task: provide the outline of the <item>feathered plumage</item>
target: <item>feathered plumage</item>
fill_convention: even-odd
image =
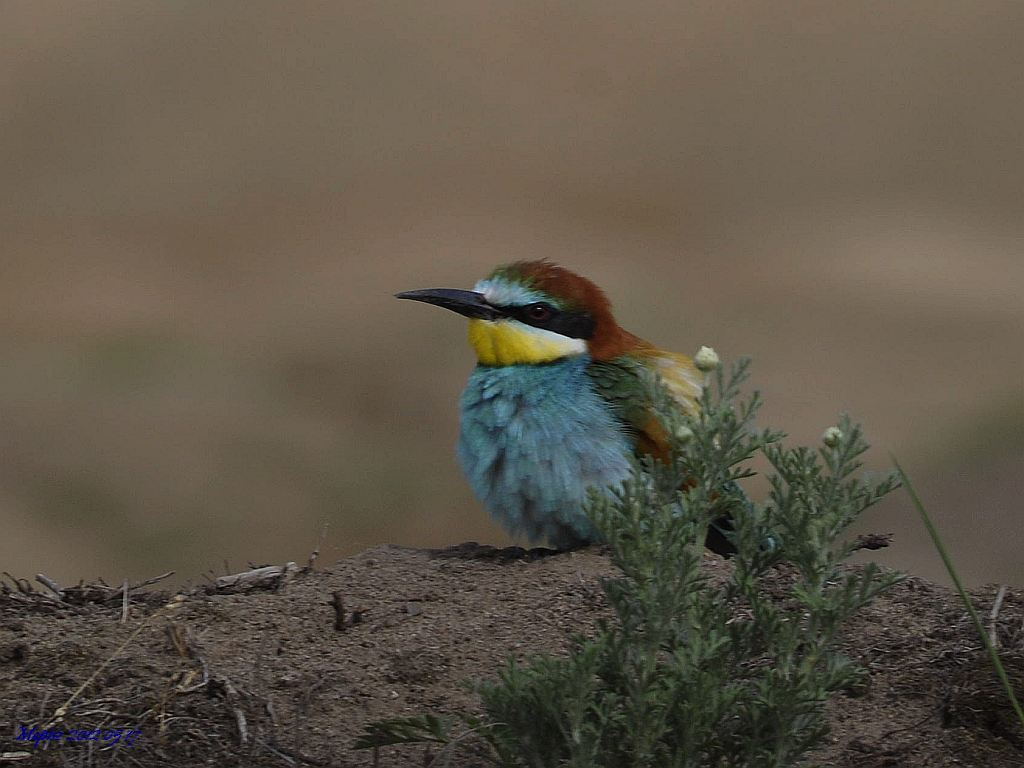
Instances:
[[[460,401],[459,459],[473,489],[491,513],[511,531],[534,540],[545,538],[562,549],[592,542],[595,534],[582,509],[589,488],[611,490],[631,473],[630,454],[667,458],[668,440],[649,403],[643,370],[656,371],[681,409],[695,414],[704,378],[687,356],[664,351],[618,326],[605,293],[591,281],[549,261],[524,261],[500,267],[470,290],[432,289],[404,293],[397,296],[436,304],[470,317],[469,339],[479,359]]]

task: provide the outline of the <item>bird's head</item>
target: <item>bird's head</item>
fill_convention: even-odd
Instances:
[[[427,289],[398,293],[397,297],[435,304],[470,318],[469,339],[482,365],[539,364],[586,353],[595,359],[609,359],[645,343],[619,328],[614,319],[608,299],[592,281],[548,261],[523,261],[500,267],[488,277],[478,282],[472,291],[453,289]]]

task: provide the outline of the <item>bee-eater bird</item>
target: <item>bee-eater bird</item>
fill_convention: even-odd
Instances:
[[[689,357],[661,350],[620,327],[613,316],[608,298],[593,282],[549,261],[523,261],[500,267],[470,290],[430,289],[402,292],[395,296],[434,304],[469,317],[469,340],[478,362],[460,399],[459,460],[473,490],[492,515],[511,533],[525,535],[532,543],[545,538],[558,549],[572,549],[596,541],[597,534],[583,509],[589,488],[612,489],[632,474],[631,456],[647,454],[665,460],[669,453],[667,437],[648,405],[641,369],[657,371],[679,409],[695,414],[704,379]],[[711,526],[706,545],[722,555],[735,551],[718,526]]]

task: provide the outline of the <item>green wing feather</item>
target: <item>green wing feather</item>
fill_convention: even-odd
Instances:
[[[606,361],[594,361],[587,369],[599,395],[610,404],[634,441],[634,447],[638,455],[650,455],[665,460],[669,452],[668,440],[663,428],[656,416],[643,377],[643,372],[657,372],[671,395],[682,410],[695,415],[704,377],[693,365],[688,357],[651,348],[641,350]]]
[[[594,361],[587,369],[599,395],[607,400],[633,440],[637,456],[649,455],[666,462],[670,455],[668,436],[654,412],[652,403],[642,376],[643,370],[656,371],[681,410],[691,414],[697,413],[704,377],[687,357],[650,348],[606,361]],[[733,481],[721,490],[722,497],[715,505],[705,542],[708,549],[727,558],[736,553],[736,548],[732,538],[733,522],[727,506],[737,500],[749,504],[741,488]],[[774,547],[774,542],[767,541],[765,546]]]

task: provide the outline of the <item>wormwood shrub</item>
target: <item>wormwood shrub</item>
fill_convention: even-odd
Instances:
[[[672,444],[670,462],[639,462],[630,480],[612,497],[593,494],[588,510],[610,548],[612,560],[623,574],[602,585],[614,618],[601,624],[593,637],[577,637],[569,657],[537,656],[525,664],[511,660],[495,681],[478,684],[485,716],[461,718],[490,744],[497,762],[505,766],[549,767],[792,766],[827,732],[823,708],[830,694],[857,683],[861,670],[833,649],[838,631],[845,619],[900,578],[870,565],[857,569],[841,568],[855,546],[841,538],[852,520],[899,484],[891,474],[874,483],[854,477],[867,446],[858,427],[845,417],[825,435],[822,448],[786,448],[778,431],[754,431],[753,419],[761,403],[758,394],[739,400],[749,363],[741,361],[727,374],[717,368],[713,385],[705,389],[699,418],[681,416],[658,381],[650,381],[651,396]],[[375,723],[359,743],[365,747],[412,741],[450,741],[449,722],[432,716]],[[711,582],[702,571],[705,532],[710,524],[722,525],[727,517],[737,551],[727,580]],[[736,481],[751,474],[746,463],[759,451],[771,462],[770,494],[765,504],[751,504]]]

